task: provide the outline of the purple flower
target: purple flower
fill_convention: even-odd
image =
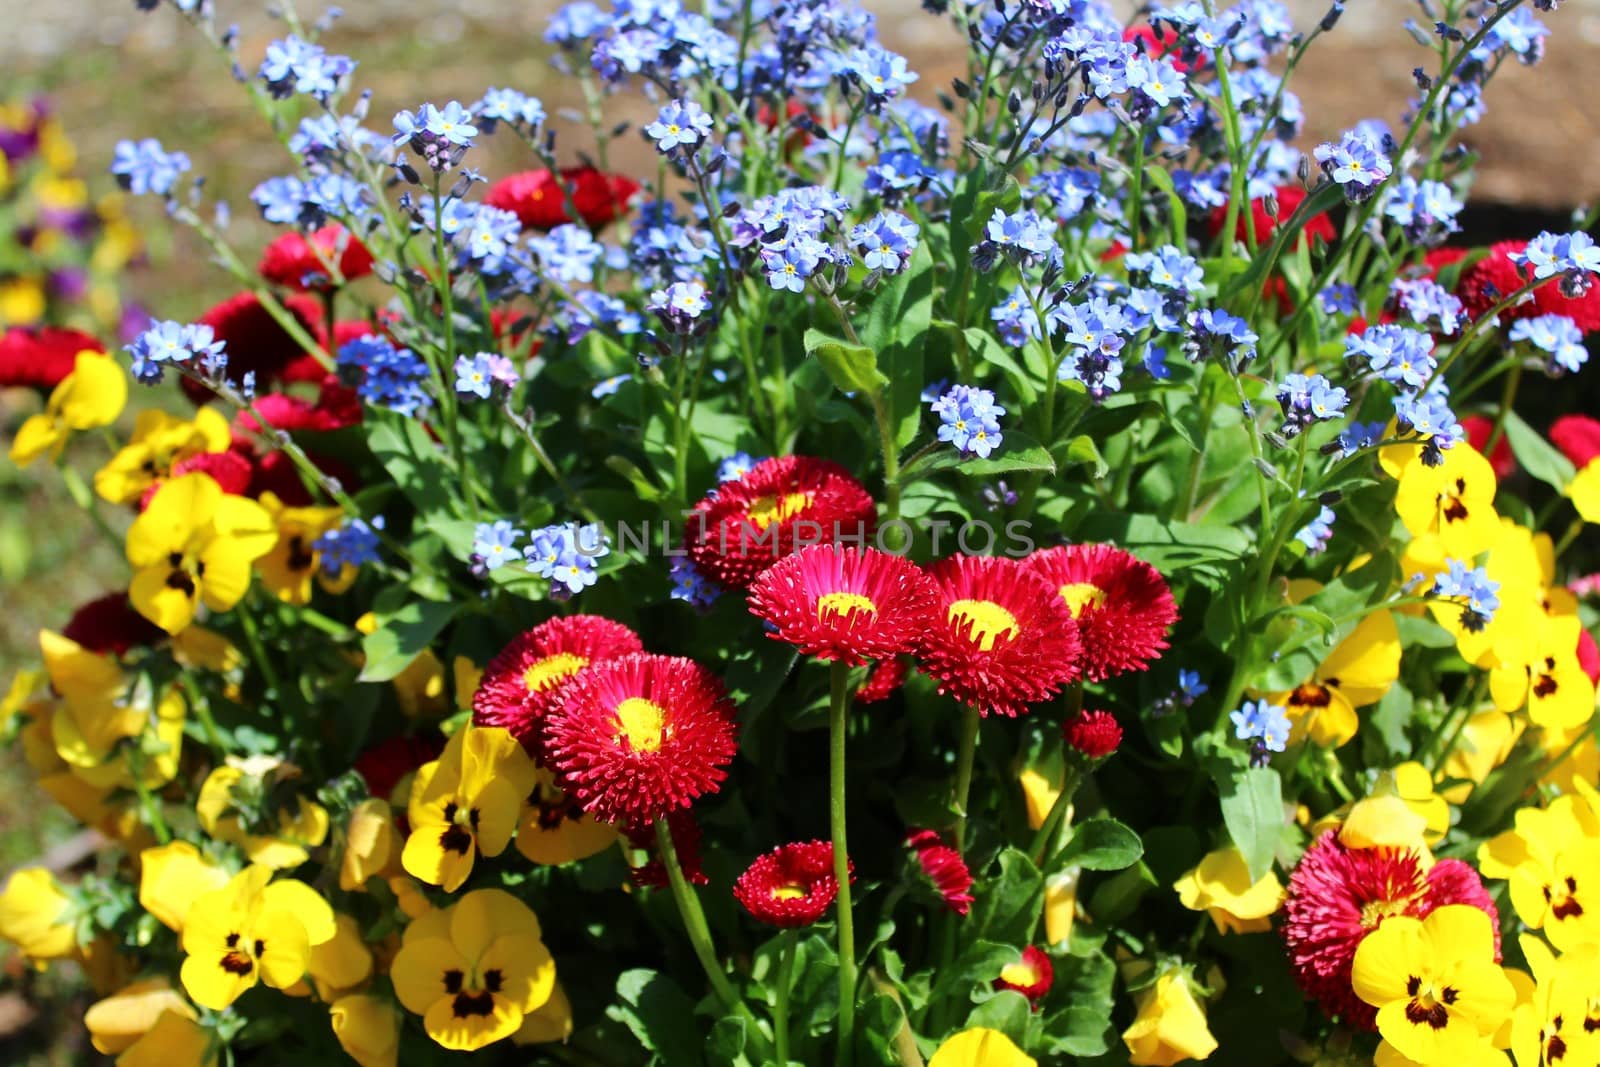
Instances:
[[[709,138],[713,127],[712,118],[696,102],[680,99],[670,102],[662,108],[656,121],[644,127],[645,134],[655,141],[657,150],[664,154],[671,154],[681,149],[688,149]]]
[[[1315,149],[1313,155],[1329,178],[1344,187],[1347,199],[1358,201],[1366,199],[1393,173],[1392,164],[1379,146],[1369,136],[1353,130],[1346,132],[1337,144],[1325,142]]]

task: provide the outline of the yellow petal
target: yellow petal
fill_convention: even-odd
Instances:
[[[333,910],[325,899],[305,883],[291,879],[282,879],[269,885],[262,891],[263,907],[279,910],[295,917],[305,933],[309,945],[320,945],[332,939],[338,931]]]
[[[391,963],[390,974],[397,998],[413,1014],[424,1015],[436,1001],[447,996],[443,975],[448,971],[455,970],[465,973],[471,969],[471,961],[462,956],[447,937],[411,937],[408,929],[405,942]]]
[[[929,1062],[928,1067],[1037,1067],[1037,1061],[1022,1051],[1003,1033],[989,1028],[972,1028],[955,1034],[942,1043]]]
[[[468,893],[451,908],[450,933],[451,941],[463,955],[470,959],[476,959],[485,952],[495,938],[504,934],[525,934],[537,939],[542,936],[539,920],[528,906],[506,891],[497,889],[483,889]]]
[[[573,1024],[571,1004],[561,984],[556,981],[547,1000],[535,1010],[525,1014],[522,1025],[512,1038],[514,1044],[523,1045],[566,1041],[573,1031]]]
[[[1425,848],[1426,819],[1412,810],[1400,797],[1390,795],[1369,797],[1355,803],[1340,830],[1339,839],[1348,848],[1391,847],[1421,851]]]
[[[215,1067],[217,1056],[211,1035],[189,1016],[168,1010],[162,1014],[151,1029],[116,1060],[116,1067]]]
[[[0,936],[16,943],[23,953],[36,960],[61,958],[72,954],[78,945],[70,916],[69,901],[51,873],[42,867],[17,869],[10,877],[0,895]]]
[[[359,925],[353,917],[341,913],[336,916],[336,933],[334,937],[310,950],[308,970],[322,1000],[335,1000],[338,994],[363,982],[373,972],[373,955],[362,939]]]
[[[375,996],[360,994],[340,998],[329,1007],[333,1031],[343,1050],[362,1067],[395,1067],[398,1061],[399,1019],[392,1004]]]
[[[1588,523],[1600,524],[1600,461],[1591,460],[1574,478],[1567,488],[1567,495],[1572,501],[1579,515]]]
[[[104,1054],[115,1055],[124,1051],[155,1027],[162,1014],[169,1011],[192,1020],[196,1015],[182,996],[173,989],[165,976],[137,982],[94,1004],[85,1012],[84,1021],[96,1049]]]
[[[46,453],[58,455],[65,443],[66,433],[59,423],[48,415],[41,413],[32,416],[25,420],[14,437],[9,453],[11,461],[20,467],[26,467]]]
[[[51,398],[51,407],[59,409],[64,424],[75,431],[111,425],[121,413],[127,401],[127,377],[114,357],[85,350],[77,355],[72,373],[58,388]]]
[[[139,904],[172,930],[181,932],[186,917],[197,897],[224,887],[229,879],[227,872],[204,858],[196,847],[188,842],[176,841],[163,846],[147,849],[140,853],[141,871],[139,889]]]

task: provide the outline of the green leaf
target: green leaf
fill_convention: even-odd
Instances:
[[[1166,194],[1173,223],[1173,232],[1179,234],[1187,232],[1187,214],[1184,202],[1176,189],[1170,173],[1167,168],[1158,164],[1146,164],[1144,172],[1149,182]]]
[[[976,901],[967,924],[971,937],[1013,944],[1024,944],[1030,941],[1043,907],[1043,876],[1027,855],[1016,848],[1007,848],[998,855],[998,872],[980,881],[974,893]]]
[[[1563,493],[1576,474],[1575,466],[1558,450],[1514,412],[1506,411],[1504,426],[1505,435],[1518,462],[1531,476]]]
[[[1053,1054],[1080,1057],[1099,1056],[1107,1051],[1116,969],[1111,960],[1101,953],[1082,957],[1059,958],[1054,961],[1055,981],[1051,1002],[1065,1002],[1067,1007],[1047,1016],[1043,1029],[1047,1050]]]
[[[863,345],[853,344],[829,336],[815,329],[808,329],[804,335],[804,346],[808,355],[817,359],[837,388],[846,393],[861,393],[875,397],[889,381],[877,368],[877,357],[873,350]]]
[[[369,422],[368,445],[394,482],[423,517],[453,515],[454,509],[449,487],[456,484],[457,477],[419,420],[405,419],[397,427],[392,421]]]
[[[986,1028],[1004,1033],[1014,1041],[1020,1043],[1024,1041],[1032,1013],[1028,1000],[1023,994],[1014,990],[1004,990],[980,1004],[968,1015],[964,1028]]]
[[[746,1053],[747,1036],[747,1023],[742,1017],[735,1015],[722,1017],[713,1026],[706,1043],[707,1056],[713,1064],[743,1065],[751,1063]]]
[[[1092,477],[1096,479],[1104,478],[1110,469],[1093,438],[1086,434],[1081,434],[1071,439],[1066,449],[1065,464],[1083,464],[1092,466],[1093,470]]]
[[[607,1007],[607,1016],[626,1025],[645,1049],[657,1053],[665,1063],[690,1067],[703,1063],[706,1040],[703,1025],[695,1020],[695,1004],[667,975],[648,969],[634,969],[623,972],[617,979],[617,992],[620,1002]]]
[[[1221,811],[1230,837],[1245,859],[1252,881],[1258,880],[1270,869],[1280,832],[1286,821],[1282,793],[1282,784],[1277,772],[1269,767],[1250,767],[1241,771],[1230,766],[1216,766],[1215,775],[1221,795]]]
[[[967,946],[950,966],[938,969],[933,992],[936,997],[949,997],[964,1002],[968,1001],[973,991],[988,988],[1005,967],[1020,960],[1020,950],[1014,945],[980,939]]]
[[[1073,827],[1072,835],[1053,868],[1074,865],[1093,871],[1117,871],[1131,866],[1141,858],[1144,850],[1138,834],[1118,821],[1104,816],[1087,820]]]
[[[1310,192],[1295,213],[1283,221],[1271,243],[1260,248],[1245,270],[1234,277],[1220,294],[1219,302],[1226,303],[1239,294],[1259,292],[1280,257],[1298,237],[1307,221],[1317,214],[1327,211],[1344,201],[1342,187],[1333,182],[1325,181]],[[1234,235],[1224,235],[1226,240],[1232,240]]]
[[[432,642],[457,613],[457,604],[419,600],[407,603],[392,612],[377,611],[377,628],[363,639],[364,665],[358,680],[365,682],[379,682],[393,679],[406,669]]]
[[[1237,559],[1256,548],[1251,533],[1232,526],[1190,524],[1176,521],[1168,522],[1151,515],[1108,512],[1096,510],[1085,516],[1075,532],[1076,539],[1083,542],[1109,541],[1137,555],[1163,572],[1202,563]]]

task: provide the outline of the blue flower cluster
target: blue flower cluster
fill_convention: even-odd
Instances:
[[[1462,627],[1473,632],[1480,632],[1491,622],[1500,605],[1498,593],[1499,583],[1491,579],[1483,567],[1475,567],[1456,559],[1446,559],[1446,571],[1437,575],[1429,591],[1431,595],[1460,602]]]
[[[427,363],[409,349],[397,347],[383,335],[367,335],[347,342],[337,351],[336,366],[341,378],[356,389],[361,399],[372,406],[386,408],[407,416],[414,416],[432,406],[433,399],[428,390],[430,373]]]
[[[349,519],[339,526],[325,532],[312,542],[312,548],[320,555],[320,569],[330,578],[338,575],[347,568],[357,568],[379,561],[380,538],[378,533],[385,525],[380,515],[369,522],[357,517]]]
[[[695,331],[697,324],[709,309],[710,305],[706,288],[697,281],[679,281],[654,292],[647,308],[656,314],[667,331],[674,334],[689,334]]]
[[[660,153],[670,156],[684,156],[702,143],[709,140],[713,127],[711,116],[697,103],[691,100],[676,99],[661,108],[657,119],[644,127],[644,134],[652,140]]]
[[[1366,200],[1393,174],[1393,166],[1384,149],[1369,133],[1361,130],[1346,131],[1338,143],[1324,142],[1314,150],[1313,156],[1330,179],[1343,187],[1347,198],[1354,202]]]
[[[1236,739],[1252,742],[1251,755],[1253,765],[1264,765],[1269,758],[1269,753],[1285,751],[1292,728],[1285,709],[1261,699],[1246,702],[1229,716],[1234,725]]]
[[[1005,409],[997,404],[993,393],[985,389],[956,385],[932,402],[931,409],[940,417],[939,440],[953,444],[960,452],[987,458],[1002,442],[999,418],[1005,415]]]
[[[325,49],[291,34],[284,39],[271,42],[257,74],[273,96],[283,98],[298,93],[310,96],[325,105],[340,90],[357,65],[350,57],[328,53]]]
[[[202,324],[185,324],[169,320],[160,320],[153,323],[125,348],[131,359],[131,371],[135,379],[146,385],[160,384],[168,366],[205,380],[216,381],[222,378],[228,362],[224,342],[217,339],[211,326]]]
[[[709,608],[721,595],[721,590],[715,582],[705,577],[690,558],[684,555],[672,557],[669,567],[669,575],[673,584],[670,593],[670,599],[683,601],[697,608]]]
[[[434,173],[441,173],[458,165],[478,134],[472,113],[458,101],[449,101],[442,109],[425,102],[416,111],[402,110],[392,119],[395,132],[392,139],[393,144],[409,146]]]
[[[509,520],[501,519],[478,524],[474,530],[471,551],[476,571],[483,575],[515,562],[523,562],[527,571],[550,582],[550,593],[553,599],[565,599],[595,584],[600,559],[609,554],[610,548],[603,531],[597,524],[556,524],[525,532]]]
[[[1332,385],[1327,378],[1318,373],[1306,375],[1296,373],[1286,376],[1278,388],[1276,399],[1284,414],[1283,434],[1292,439],[1315,423],[1331,420],[1342,416],[1349,402],[1347,390]]]
[[[1594,273],[1600,272],[1600,248],[1586,232],[1579,231],[1562,235],[1543,232],[1530,241],[1522,252],[1512,254],[1511,260],[1536,280],[1559,277],[1562,292],[1569,297],[1582,296],[1594,284]]]
[[[1402,433],[1414,433],[1425,439],[1424,461],[1432,465],[1440,461],[1440,453],[1465,438],[1465,432],[1451,410],[1446,385],[1436,377],[1437,362],[1433,355],[1433,338],[1429,333],[1393,324],[1379,324],[1367,328],[1364,333],[1347,337],[1345,357],[1353,361],[1364,361],[1372,372],[1395,387],[1393,402],[1396,418]]]
[[[1546,314],[1515,321],[1509,331],[1508,338],[1513,343],[1523,342],[1544,356],[1547,373],[1553,377],[1568,373],[1576,373],[1587,362],[1588,354],[1584,344],[1582,331],[1571,318],[1557,314]]]
[[[920,233],[918,225],[897,211],[884,211],[852,229],[849,236],[850,242],[868,269],[890,275],[897,274],[904,270],[917,246]]]
[[[521,380],[510,359],[499,353],[480,352],[470,357],[459,355],[453,367],[456,377],[454,388],[457,393],[488,399],[498,385],[505,392],[513,387]]]
[[[115,147],[110,171],[124,189],[136,195],[151,193],[165,197],[172,193],[180,177],[192,168],[190,158],[182,151],[166,152],[158,140],[147,138],[139,141],[121,140]]]

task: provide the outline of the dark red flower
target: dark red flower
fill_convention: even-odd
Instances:
[[[565,223],[580,220],[592,229],[599,229],[628,212],[632,197],[641,189],[638,183],[622,175],[603,173],[593,167],[561,168],[558,176],[543,168],[509,175],[491,186],[485,196],[485,203],[516,214],[525,229],[549,230]],[[568,211],[564,189],[570,191],[575,218]]]
[[[854,698],[857,704],[869,704],[883,701],[903,686],[910,673],[911,661],[907,658],[898,656],[880,661],[873,666],[867,678],[855,691]]]
[[[1586,415],[1568,415],[1557,419],[1550,427],[1548,436],[1550,440],[1576,468],[1581,470],[1600,455],[1600,421]]]
[[[264,250],[258,266],[259,272],[267,281],[300,291],[328,291],[336,287],[328,271],[328,264],[337,259],[338,272],[347,283],[371,272],[373,260],[371,253],[360,240],[340,225],[330,224],[313,231],[308,238],[295,231],[285,233],[270,243]]]
[[[1067,745],[1090,760],[1104,759],[1114,753],[1122,741],[1123,732],[1114,715],[1104,710],[1087,710],[1078,712],[1063,725],[1063,737]]]
[[[939,596],[934,615],[917,651],[921,670],[938,681],[940,691],[987,714],[1018,715],[1030,704],[1054,697],[1065,685],[1081,676],[1081,646],[1077,627],[1062,596],[1021,561],[1006,558],[957,555],[937,562],[931,571]]]
[[[134,648],[152,646],[166,637],[165,633],[133,609],[125,591],[117,591],[85,603],[76,610],[62,631],[63,635],[91,652],[102,654],[109,653],[121,657]]]
[[[735,709],[722,682],[707,669],[687,658],[634,654],[593,664],[575,675],[566,686],[559,704],[544,720],[548,764],[561,776],[563,787],[590,813],[605,821],[635,826],[649,823],[718,789],[737,750]]]
[[[1600,649],[1591,633],[1586,629],[1580,629],[1578,644],[1576,654],[1580,666],[1592,683],[1600,685]]]
[[[471,701],[475,725],[505,727],[532,752],[541,752],[541,726],[546,715],[555,707],[572,678],[592,664],[644,650],[639,637],[627,626],[605,617],[583,614],[551,618],[513,639],[488,664]]]
[[[1485,256],[1463,272],[1457,290],[1468,312],[1475,318],[1524,285],[1528,277],[1510,258],[1511,254],[1521,252],[1527,247],[1527,241],[1508,241],[1492,245]],[[1509,319],[1527,318],[1547,314],[1564,315],[1572,319],[1585,334],[1600,330],[1600,291],[1593,287],[1581,297],[1570,298],[1560,293],[1560,279],[1552,278],[1538,285],[1532,292],[1532,299],[1504,309],[1502,315]]]
[[[777,560],[810,545],[829,544],[843,536],[866,536],[875,521],[875,504],[869,492],[840,465],[829,460],[794,455],[765,459],[737,480],[720,485],[715,494],[700,501],[685,524],[685,548],[700,571],[728,587],[744,588]]]
[[[210,476],[227,495],[246,495],[254,477],[252,465],[244,455],[231,450],[212,453],[198,453],[178,461],[173,466],[170,477],[175,478],[186,473],[201,472]],[[141,496],[138,502],[138,509],[141,513],[148,507],[151,500],[165,482],[157,480],[150,485]]]
[[[1454,859],[1440,859],[1424,872],[1418,853],[1388,848],[1354,849],[1343,845],[1336,830],[1328,830],[1309,847],[1291,875],[1283,913],[1282,935],[1298,985],[1328,1013],[1357,1028],[1376,1029],[1376,1009],[1357,998],[1351,986],[1351,969],[1359,943],[1386,919],[1401,914],[1422,920],[1436,908],[1457,903],[1477,907],[1488,915],[1495,930],[1497,961],[1499,957],[1499,923],[1497,911],[1478,874],[1469,865]]]
[[[1492,453],[1487,455],[1496,478],[1502,480],[1511,476],[1517,469],[1516,459],[1511,449],[1508,436],[1502,433],[1496,443]],[[1468,415],[1459,420],[1473,448],[1482,454],[1493,431],[1494,424],[1492,420],[1480,415]]]
[[[227,299],[209,309],[197,321],[212,328],[217,339],[225,343],[228,358],[226,378],[235,385],[240,384],[247,373],[254,373],[256,388],[262,391],[279,380],[292,363],[306,354],[304,349],[261,303],[253,293],[243,292]],[[319,343],[323,343],[323,331],[320,322],[321,310],[314,298],[296,293],[284,299],[284,305],[308,335]],[[210,399],[210,392],[191,379],[184,378],[181,383],[186,395],[198,404]]]
[[[814,545],[779,560],[757,577],[749,592],[750,611],[771,625],[770,637],[791,643],[804,654],[858,665],[869,660],[896,656],[910,651],[926,629],[935,598],[932,582],[922,570],[906,558],[872,549],[860,550],[853,546]]]
[[[353,768],[364,780],[371,796],[387,800],[403,778],[425,764],[437,759],[444,749],[444,739],[437,732],[423,735],[390,737],[368,748],[355,759]]]
[[[6,330],[0,337],[0,387],[31,387],[48,393],[73,371],[77,354],[83,351],[104,352],[105,346],[92,336],[76,330],[50,327],[32,328],[16,327]]]
[[[1307,195],[1303,188],[1293,185],[1276,187],[1277,216],[1268,215],[1266,197],[1253,199],[1250,203],[1250,213],[1257,243],[1262,244],[1275,233],[1279,224],[1289,219],[1300,207]],[[1301,231],[1301,242],[1316,237],[1331,244],[1338,236],[1327,214],[1319,213],[1309,218]],[[1226,205],[1214,208],[1207,220],[1207,227],[1212,238],[1220,234],[1226,223]],[[1247,241],[1250,225],[1242,211],[1236,221],[1235,240]]]
[[[931,830],[916,830],[907,835],[906,841],[920,869],[945,905],[952,911],[960,915],[967,915],[974,900],[970,892],[973,882],[969,869],[960,853],[945,843],[939,835]]]
[[[1125,28],[1122,35],[1125,42],[1138,46],[1142,42],[1143,53],[1152,58],[1161,58],[1179,42],[1179,35],[1173,27],[1165,26],[1159,31],[1146,23]],[[1192,62],[1173,57],[1173,67],[1181,73],[1206,67],[1205,53],[1197,53]]]
[[[236,442],[230,450],[250,461],[253,475],[245,495],[256,500],[270,491],[282,504],[292,507],[310,506],[313,502],[313,498],[298,467],[285,451],[275,450],[258,456],[252,445]],[[361,483],[355,471],[340,461],[324,456],[311,454],[307,457],[323,473],[339,482],[349,493],[359,490]]]
[[[734,884],[733,896],[757,920],[779,927],[789,928],[809,925],[819,920],[836,898],[839,888],[834,868],[834,850],[831,842],[822,839],[782,845],[756,859]]]
[[[257,397],[251,410],[243,410],[235,418],[235,441],[249,441],[249,435],[260,433],[261,420],[272,429],[292,433],[303,431],[332,431],[361,423],[361,408],[358,393],[329,376],[321,383],[317,400],[313,402],[301,397],[280,393],[271,393]]]
[[[1023,949],[1021,958],[1018,962],[1007,965],[993,983],[997,990],[1014,990],[1026,996],[1036,1012],[1042,998],[1047,995],[1053,983],[1053,966],[1049,957],[1039,948],[1030,944]]]
[[[1104,544],[1060,546],[1033,553],[1026,561],[1031,570],[1060,594],[1076,620],[1083,645],[1083,674],[1092,682],[1131,671],[1145,669],[1168,645],[1166,634],[1177,618],[1177,605],[1163,577],[1155,568],[1115,546]]]
[[[706,885],[710,881],[703,868],[702,840],[703,834],[691,811],[680,809],[667,815],[666,820],[674,851],[685,879],[690,885]],[[651,858],[639,866],[630,867],[629,874],[632,884],[638,888],[665,889],[670,886],[670,877],[658,851],[653,823],[625,828],[624,830],[633,848],[651,853]]]

